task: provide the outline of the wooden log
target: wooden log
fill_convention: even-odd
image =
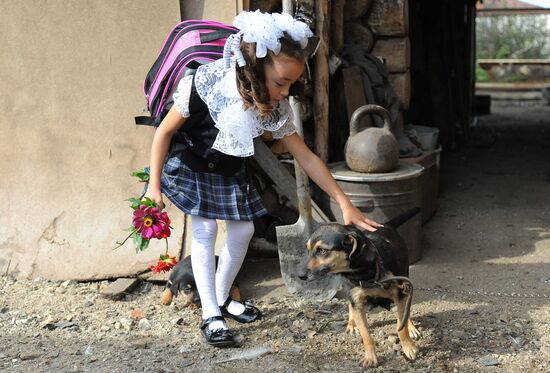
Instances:
[[[374,36],[372,32],[368,27],[364,25],[359,22],[346,22],[344,25],[345,40],[347,44],[359,45],[364,48],[367,52],[371,51],[375,43]]]
[[[344,92],[346,104],[347,119],[350,120],[353,113],[356,109],[368,103],[365,94],[362,75],[360,67],[356,66],[342,69],[342,75],[344,88]],[[363,123],[360,124],[359,129],[369,125],[368,116],[363,116]]]
[[[254,140],[254,146],[255,150],[253,158],[264,171],[273,183],[278,193],[286,197],[293,208],[298,209],[297,191],[295,178],[290,173],[281,163],[259,137]],[[316,221],[323,222],[329,222],[328,218],[319,207],[312,200],[312,216]]]
[[[315,93],[313,103],[313,109],[315,124],[315,132],[314,149],[317,155],[326,163],[328,159],[328,146],[327,142],[328,138],[329,98],[329,37],[329,0],[317,0],[315,3],[316,27],[316,34],[320,39],[319,46],[314,60],[315,62],[314,77]]]
[[[348,21],[356,20],[364,16],[369,10],[372,5],[376,0],[350,0],[347,1],[343,10],[343,20]]]
[[[387,69],[390,73],[399,72],[406,72],[410,66],[410,43],[408,37],[401,37],[397,38],[386,38],[377,40],[371,52],[375,56],[381,57],[385,60]]]
[[[375,35],[388,36],[403,36],[408,35],[408,0],[379,0],[374,2],[367,20],[368,25],[370,26]]]
[[[331,21],[330,30],[332,30],[330,43],[332,49],[335,54],[339,54],[340,53],[344,43],[344,8],[347,0],[333,0],[331,6]],[[348,4],[351,0],[347,2]]]
[[[403,73],[390,73],[389,78],[390,82],[396,93],[399,98],[400,104],[401,109],[409,109],[410,99],[411,86],[410,75],[410,71]]]

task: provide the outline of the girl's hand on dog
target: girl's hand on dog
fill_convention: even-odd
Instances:
[[[350,202],[343,206],[342,208],[344,224],[354,224],[368,231],[376,231],[376,229],[384,226],[368,218],[356,207]]]

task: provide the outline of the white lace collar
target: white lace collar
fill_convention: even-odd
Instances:
[[[244,109],[244,103],[237,89],[235,68],[233,64],[229,69],[224,68],[224,60],[218,60],[199,67],[195,75],[195,84],[197,92],[208,108],[216,127],[219,131],[212,148],[229,155],[243,157],[254,155],[253,139],[261,135],[266,131],[270,131],[275,139],[290,135],[295,132],[292,110],[287,99],[282,100],[267,118],[261,118],[256,108]]]

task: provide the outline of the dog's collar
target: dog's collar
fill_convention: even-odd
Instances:
[[[377,255],[375,263],[376,269],[375,276],[374,278],[367,281],[363,281],[359,280],[359,283],[360,287],[365,287],[365,288],[369,287],[373,287],[380,286],[379,279],[380,281],[382,270],[382,266],[381,259],[379,255]]]
[[[358,282],[360,287],[375,287],[380,286],[378,281],[381,279],[383,271],[383,267],[382,263],[381,258],[377,250],[377,254],[375,262],[375,274],[373,278],[366,280],[355,280]],[[356,273],[354,272],[359,272],[365,269],[367,267],[358,267],[360,268],[356,268],[351,272]]]

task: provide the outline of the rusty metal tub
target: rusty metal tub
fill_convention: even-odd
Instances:
[[[342,162],[330,164],[330,170],[334,178],[355,206],[371,218],[379,222],[387,221],[408,210],[415,207],[421,207],[420,177],[425,169],[417,164],[408,164],[400,161],[398,169],[393,172],[376,174],[362,173],[352,171]],[[409,252],[409,259],[411,264],[419,260],[422,256],[421,236],[422,214],[418,214],[397,229],[407,244]],[[342,213],[337,203],[331,197],[330,202],[330,211],[336,220],[342,224]]]

